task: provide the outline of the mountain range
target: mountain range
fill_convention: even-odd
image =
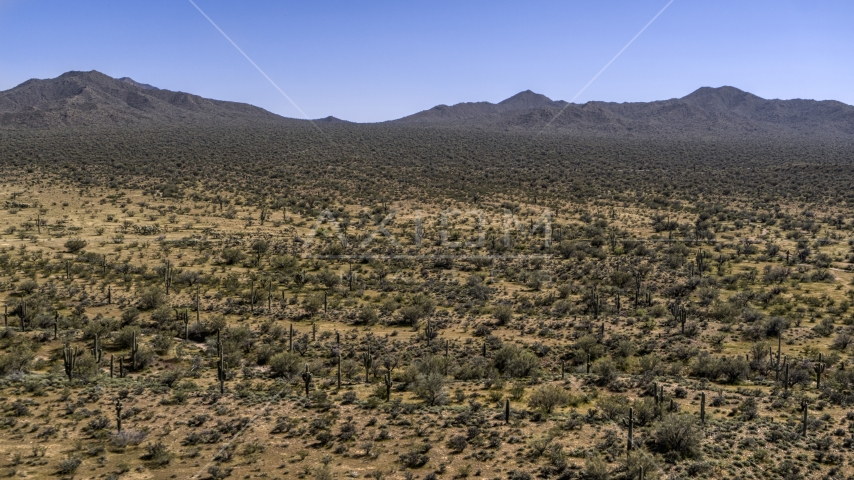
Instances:
[[[467,102],[450,106],[442,105],[379,125],[439,128],[471,128],[511,132],[628,137],[707,138],[801,137],[854,140],[854,107],[837,101],[793,100],[768,100],[733,87],[726,86],[718,88],[702,87],[684,97],[650,102],[618,103],[594,101],[578,104],[556,101],[528,90],[494,104],[489,102]],[[85,72],[71,71],[52,79],[33,79],[0,93],[0,130],[36,129],[61,129],[69,127],[131,127],[185,125],[191,126],[278,125],[285,127],[304,120],[289,119],[248,104],[208,99],[192,94],[161,89],[125,77],[116,79],[96,71]],[[332,117],[315,120],[320,126],[357,125]]]
[[[234,124],[277,123],[286,119],[260,108],[246,104],[208,99],[187,93],[170,91],[137,82],[127,77],[116,79],[96,71],[84,72],[72,71],[48,80],[31,79],[13,88],[0,93],[0,129],[15,129],[108,126],[128,127],[150,125],[194,124]]]

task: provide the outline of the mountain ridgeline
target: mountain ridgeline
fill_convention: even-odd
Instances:
[[[619,103],[593,101],[582,104],[571,104],[529,91],[524,91],[498,103],[471,102],[439,106],[378,125],[484,130],[502,132],[601,137],[707,140],[730,138],[854,140],[854,107],[837,101],[793,100],[767,100],[733,87],[703,87],[684,97],[651,102]],[[208,99],[187,93],[171,91],[140,83],[126,77],[116,79],[95,71],[85,72],[72,71],[50,80],[30,80],[0,94],[0,130],[38,129],[61,129],[69,127],[224,126],[293,126],[306,121],[282,117],[252,105]],[[342,125],[352,129],[357,125],[329,116],[316,122],[332,129]]]
[[[767,100],[733,87],[708,88],[703,87],[682,98],[651,102],[619,103],[593,101],[582,104],[569,104],[563,101],[554,101],[545,96],[529,91],[522,92],[496,104],[487,102],[463,103],[451,106],[442,105],[393,121],[398,124],[474,126],[512,131],[532,131],[540,133],[630,137],[712,138],[729,137],[743,138],[756,137],[814,137],[854,139],[854,107],[837,101],[791,100]]]
[[[187,93],[171,91],[136,82],[128,77],[116,79],[96,71],[84,72],[71,71],[53,79],[44,80],[32,79],[6,91],[0,92],[0,129],[53,129],[67,127],[120,127],[184,125],[204,125],[265,124],[287,122],[284,118],[252,105],[208,99]]]

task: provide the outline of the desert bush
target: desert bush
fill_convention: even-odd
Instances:
[[[15,372],[26,372],[28,369],[34,357],[34,353],[30,349],[25,347],[22,345],[16,345],[7,352],[0,352],[0,375],[6,375]]]
[[[78,469],[82,462],[80,458],[73,456],[69,456],[59,462],[57,469],[58,473],[65,475],[74,473]]]
[[[598,455],[590,457],[585,461],[583,472],[583,477],[587,480],[609,480],[611,477],[611,470],[607,462]]]
[[[497,325],[505,325],[511,321],[513,317],[513,312],[511,307],[506,305],[497,305],[493,311],[493,316]]]
[[[84,248],[85,248],[88,243],[86,241],[79,238],[75,238],[67,240],[64,244],[65,249],[70,253],[74,253],[78,252]]]
[[[270,358],[268,362],[272,376],[277,377],[291,378],[302,370],[305,362],[299,355],[289,352],[281,352]]]
[[[151,342],[151,345],[155,352],[160,355],[164,355],[168,353],[174,345],[175,341],[173,332],[169,332],[165,334],[159,334],[154,337]]]
[[[150,287],[142,292],[137,303],[138,308],[144,311],[153,310],[163,305],[166,299],[163,290],[158,287]]]
[[[702,435],[697,425],[698,421],[692,414],[671,414],[658,421],[654,426],[653,439],[656,450],[664,454],[670,454],[682,458],[697,458],[701,452],[701,441]]]
[[[431,406],[444,404],[447,400],[447,395],[445,391],[445,377],[439,373],[431,373],[427,375],[419,374],[416,379],[414,389],[415,394]]]
[[[123,430],[120,432],[110,436],[110,444],[115,448],[125,448],[128,446],[135,446],[140,444],[147,438],[147,433],[138,431],[128,430]]]
[[[243,260],[244,256],[243,252],[237,248],[225,248],[220,254],[220,258],[225,265],[234,265],[239,263]]]
[[[597,382],[601,385],[607,385],[617,379],[618,372],[616,364],[610,357],[606,357],[597,361],[593,366],[592,370],[594,374],[598,376]]]
[[[523,377],[532,375],[539,367],[539,359],[530,351],[511,344],[505,344],[496,352],[493,358],[493,364],[499,372],[515,377]]]
[[[400,463],[404,465],[404,467],[412,469],[421,467],[429,461],[429,457],[427,454],[431,447],[426,443],[424,444],[417,444],[412,446],[408,452],[400,455],[398,459]]]
[[[17,285],[17,290],[25,295],[31,295],[34,291],[38,289],[38,284],[35,280],[31,279],[26,279],[22,281]]]
[[[528,401],[528,406],[542,411],[547,414],[550,414],[554,408],[565,406],[569,403],[571,396],[569,392],[558,386],[550,384],[546,384],[535,389],[529,394]]]
[[[693,375],[711,380],[717,380],[722,377],[728,383],[735,383],[748,377],[750,370],[749,362],[742,357],[738,355],[731,357],[714,358],[706,353],[701,353],[694,361],[692,365],[692,371]]]
[[[166,446],[166,445],[159,441],[155,443],[150,443],[145,446],[145,454],[141,457],[145,460],[149,461],[155,467],[162,467],[168,464],[171,460],[173,455]]]
[[[455,453],[461,453],[465,449],[468,444],[467,438],[463,435],[453,435],[447,440],[447,445],[450,450]]]
[[[375,324],[378,320],[378,315],[376,309],[369,305],[363,305],[359,310],[357,318],[358,318],[359,322],[366,324],[371,325]]]

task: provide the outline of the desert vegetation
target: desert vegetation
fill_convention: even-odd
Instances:
[[[854,335],[850,148],[843,145],[671,142],[520,135],[473,130],[341,125],[324,127],[326,138],[306,126],[282,130],[88,130],[3,132],[1,137],[0,285],[5,320],[0,335],[0,474],[12,477],[183,478],[593,478],[846,478],[853,474],[849,456],[854,443],[854,369],[850,356]]]

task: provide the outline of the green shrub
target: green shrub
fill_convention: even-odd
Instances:
[[[697,425],[699,420],[691,414],[672,414],[663,418],[655,424],[653,434],[654,446],[660,453],[675,455],[682,459],[699,457],[701,452],[700,447],[702,435]]]
[[[268,361],[270,367],[271,375],[275,377],[279,377],[290,378],[299,373],[304,366],[304,360],[296,354],[289,352],[282,352],[272,356]]]
[[[542,411],[547,414],[550,414],[554,408],[565,406],[569,403],[571,396],[569,392],[558,386],[550,384],[546,384],[535,389],[529,395],[528,406]]]
[[[65,242],[64,246],[66,250],[70,253],[75,253],[83,249],[87,245],[87,241],[77,238],[75,239],[70,239]]]
[[[60,461],[58,467],[58,473],[65,475],[68,474],[74,473],[82,463],[81,459],[77,457],[69,457]]]
[[[151,287],[142,292],[138,301],[138,308],[143,311],[156,309],[164,304],[166,299],[163,290],[158,287]]]

